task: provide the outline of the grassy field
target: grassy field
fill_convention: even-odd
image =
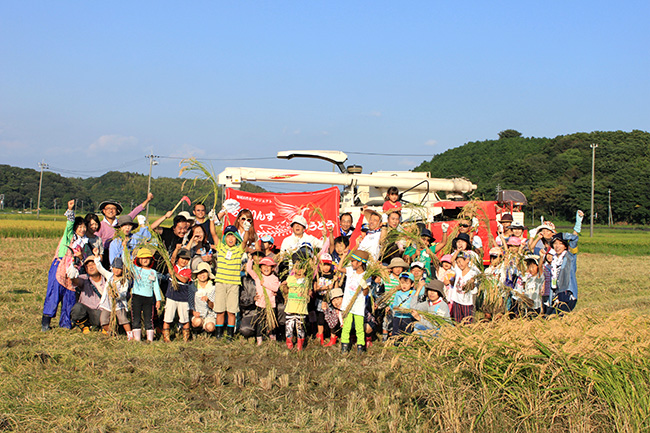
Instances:
[[[446,327],[439,339],[415,340],[398,348],[375,344],[365,356],[342,356],[336,348],[321,348],[312,343],[303,353],[290,352],[280,344],[266,344],[260,348],[241,338],[230,344],[200,337],[190,342],[131,344],[123,337],[113,338],[58,329],[44,334],[40,332],[40,320],[49,264],[58,239],[0,237],[0,392],[0,431],[74,431],[101,432],[134,431],[276,431],[282,429],[322,432],[346,431],[537,432],[650,432],[650,255],[582,253],[578,260],[580,295],[577,311],[564,319],[500,321],[461,328]],[[601,241],[605,250],[611,239],[605,235]],[[630,237],[628,245],[643,245]],[[599,245],[595,236],[592,247]]]

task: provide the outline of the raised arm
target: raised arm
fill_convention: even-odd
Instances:
[[[159,227],[162,223],[173,215],[173,211],[168,211],[162,216],[151,224],[151,230],[154,230]]]

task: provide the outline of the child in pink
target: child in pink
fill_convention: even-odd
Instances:
[[[276,308],[276,303],[275,298],[280,285],[280,281],[273,271],[276,265],[272,258],[268,257],[264,257],[259,262],[259,266],[261,275],[261,279],[257,272],[253,268],[253,260],[248,261],[246,267],[247,272],[255,282],[256,286],[256,290],[255,303],[257,308],[257,312],[255,320],[255,326],[257,345],[261,345],[263,338],[263,333],[265,326],[265,319],[266,297],[264,291],[266,291],[271,307]],[[270,335],[271,340],[276,340],[271,328],[266,330]]]

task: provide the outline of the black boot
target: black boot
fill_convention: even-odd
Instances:
[[[44,315],[42,317],[42,327],[41,331],[44,332],[45,332],[51,329],[50,325],[51,321],[52,318],[48,316]]]
[[[350,351],[350,344],[348,343],[342,343],[341,346],[341,351],[342,353],[346,353]]]
[[[216,339],[221,339],[223,336],[224,331],[224,327],[222,324],[221,326],[217,325],[214,334]]]
[[[357,353],[360,354],[364,353],[366,352],[366,348],[365,345],[357,345]]]
[[[227,326],[226,328],[227,335],[227,339],[228,341],[232,341],[234,338],[235,327],[233,326]]]

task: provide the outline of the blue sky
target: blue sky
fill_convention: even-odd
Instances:
[[[212,163],[217,172],[226,166],[296,168],[296,161],[228,161],[224,159],[272,157],[281,149],[326,149],[400,154],[399,158],[350,155],[350,163],[362,164],[366,170],[410,169],[430,156],[469,141],[496,138],[499,131],[513,127],[527,136],[552,136],[590,130],[650,130],[649,34],[650,3],[646,1],[496,2],[388,2],[384,1],[274,2],[64,1],[26,1],[0,2],[0,163],[35,168],[41,159],[64,175],[99,175],[111,169],[148,172],[147,153],[177,157],[219,158]],[[153,174],[174,177],[178,172],[178,160],[162,159]],[[300,168],[330,170],[326,163],[306,162]]]

